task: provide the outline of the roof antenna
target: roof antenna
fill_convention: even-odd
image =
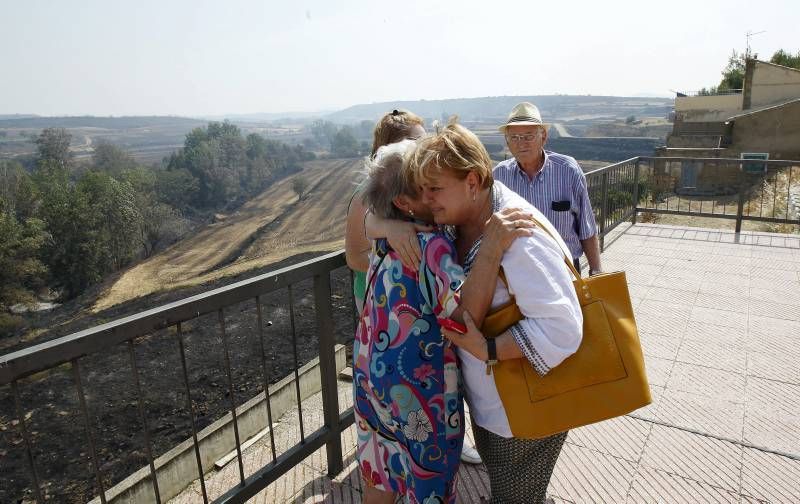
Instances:
[[[753,36],[761,34],[766,33],[766,30],[755,32],[748,30],[746,33],[746,44],[745,59],[750,59],[751,55],[751,51],[750,40]]]

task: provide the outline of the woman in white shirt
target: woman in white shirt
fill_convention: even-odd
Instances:
[[[515,193],[492,179],[492,163],[480,140],[467,129],[457,124],[450,124],[438,134],[422,139],[408,164],[422,188],[423,200],[430,208],[437,224],[450,225],[459,258],[467,275],[481,244],[487,216],[508,207],[518,207],[532,213],[541,224],[550,229],[554,238],[543,232],[535,232],[530,236],[519,238],[507,249],[501,261],[508,285],[499,279],[494,287],[492,307],[503,306],[513,294],[524,318],[493,340],[484,338],[465,314],[468,330],[464,336],[450,331],[443,331],[457,345],[478,450],[488,469],[492,491],[492,502],[513,503],[540,503],[545,501],[547,487],[567,432],[540,439],[522,439],[513,437],[507,416],[490,371],[492,364],[498,360],[526,358],[541,376],[578,350],[582,336],[582,315],[572,282],[572,276],[565,264],[559,235],[543,215]]]

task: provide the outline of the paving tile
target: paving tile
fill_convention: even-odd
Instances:
[[[748,314],[736,313],[724,310],[696,306],[692,309],[691,316],[691,321],[712,324],[727,327],[746,327],[748,322]]]
[[[743,438],[748,443],[800,457],[800,418],[796,415],[777,415],[771,412],[765,415],[751,412],[749,408],[745,415],[744,423]]]
[[[800,335],[800,322],[797,321],[758,315],[750,315],[748,329],[753,333],[771,335]]]
[[[769,353],[755,352],[752,351],[748,353],[747,374],[751,376],[786,382],[791,384],[800,385],[800,367],[797,360],[789,357],[779,357]]]
[[[649,299],[659,301],[690,306],[694,305],[697,294],[696,292],[659,287],[651,287],[646,291],[645,299]]]
[[[746,346],[748,339],[748,331],[746,326],[742,327],[726,327],[707,323],[690,321],[687,325],[684,335],[685,339],[705,341],[740,346]]]
[[[733,402],[743,403],[745,398],[744,375],[691,364],[676,362],[671,372],[666,388]]]
[[[666,315],[662,316],[651,316],[636,317],[637,329],[640,331],[656,334],[661,334],[674,337],[683,333],[688,323],[688,317],[678,317]]]
[[[684,339],[675,360],[686,363],[694,364],[737,373],[743,373],[747,370],[746,359],[746,351],[744,345],[738,345],[734,343],[721,343],[710,341],[704,341],[689,339]]]
[[[672,337],[665,335],[648,333],[639,331],[639,336],[643,351],[646,356],[657,357],[662,359],[673,360],[676,358],[682,340],[676,337]]]
[[[651,429],[651,423],[623,416],[575,429],[570,431],[567,442],[632,462],[637,463],[643,451],[646,439]]]
[[[709,280],[702,280],[698,288],[700,293],[718,294],[721,295],[739,297],[747,297],[749,294],[749,286],[746,284],[742,285],[728,284],[721,283]]]
[[[699,289],[702,282],[702,278],[698,276],[693,276],[689,278],[687,274],[683,274],[676,272],[665,272],[665,273],[651,279],[647,285],[654,287],[659,287],[692,292],[697,292]]]
[[[656,503],[695,504],[700,502],[707,503],[740,503],[738,494],[732,491],[719,488],[701,482],[664,471],[643,466],[639,466],[626,502],[633,504],[644,503]]]
[[[625,500],[626,495],[634,476],[636,468],[634,463],[589,449],[571,444],[565,444],[557,463],[547,493],[572,502],[621,502]]]
[[[758,288],[771,289],[788,293],[790,295],[796,295],[797,292],[800,292],[800,283],[795,276],[795,279],[787,278],[782,280],[758,278],[751,278],[749,286]]]
[[[751,449],[745,448],[743,454],[742,479],[742,493],[773,503],[796,503],[800,501],[800,461]]]
[[[752,315],[761,316],[796,321],[800,321],[800,305],[792,304],[787,304],[777,303],[773,301],[750,300],[749,313]]]
[[[748,313],[748,309],[750,302],[749,297],[729,296],[720,294],[702,293],[698,293],[694,305],[700,307],[711,308],[721,310],[734,312],[742,314]]]
[[[726,401],[667,388],[662,397],[656,417],[661,422],[698,431],[710,435],[740,441],[742,437],[745,409],[745,404]]]
[[[706,271],[703,278],[707,282],[737,287],[744,286],[749,287],[751,278],[748,274],[737,274],[712,271]],[[748,268],[742,267],[742,271],[747,271]]]
[[[637,319],[640,314],[646,314],[651,317],[659,317],[664,316],[684,319],[688,321],[690,315],[693,307],[683,304],[679,304],[649,299],[644,299],[638,306],[636,312]]]
[[[747,411],[752,413],[764,415],[775,414],[782,416],[797,416],[800,412],[800,385],[792,384],[754,377],[748,377],[745,394]]]
[[[782,291],[777,291],[772,289],[755,287],[750,286],[750,299],[766,302],[774,302],[784,304],[792,305],[800,307],[800,296],[792,296]]]
[[[645,356],[645,366],[648,379],[651,385],[666,386],[675,361],[649,356]]]
[[[693,434],[677,429],[658,425],[654,425],[647,442],[640,466],[660,470],[731,491],[738,492],[741,466],[741,446],[732,443]]]

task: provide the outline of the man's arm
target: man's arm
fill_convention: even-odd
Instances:
[[[589,263],[590,273],[597,273],[602,272],[601,263],[601,256],[598,237],[596,234],[584,240],[580,240],[581,245]]]

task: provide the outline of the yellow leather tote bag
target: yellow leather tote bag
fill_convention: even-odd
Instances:
[[[494,379],[508,418],[513,436],[521,438],[542,438],[577,427],[623,415],[651,403],[651,396],[625,274],[621,271],[582,278],[566,254],[565,262],[576,277],[574,284],[583,314],[583,337],[578,351],[541,377],[526,358],[501,361],[493,367]],[[484,337],[494,338],[523,318],[512,296],[509,303],[487,315],[482,326]],[[536,231],[547,229],[537,223]]]

